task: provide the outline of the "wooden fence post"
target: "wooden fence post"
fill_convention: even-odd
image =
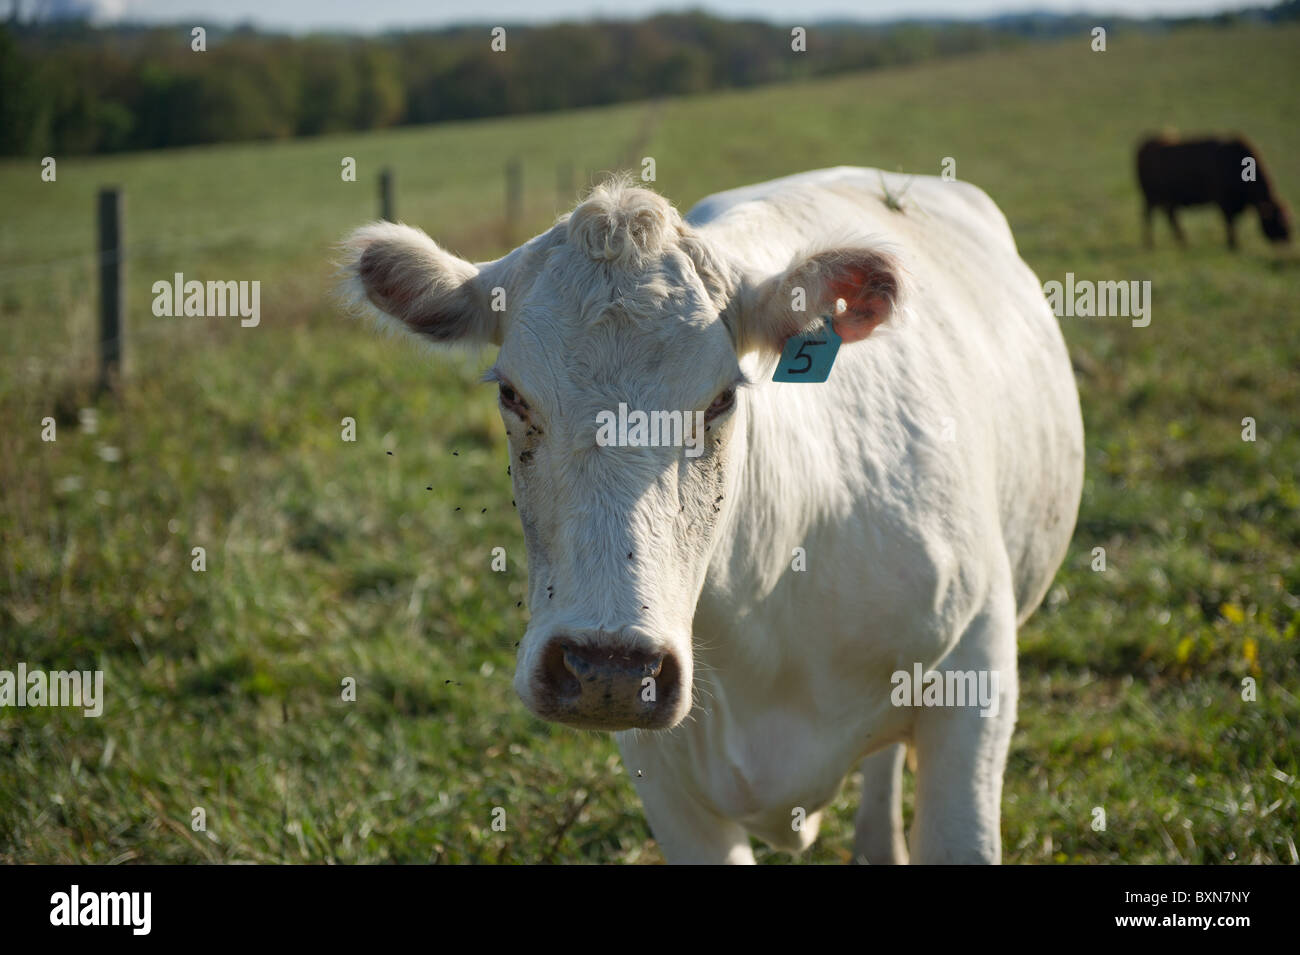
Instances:
[[[380,172],[380,217],[385,220],[391,222],[395,221],[393,193],[394,177],[392,169],[388,167],[383,167]]]
[[[117,188],[104,188],[98,194],[98,228],[100,311],[99,346],[100,353],[99,382],[100,391],[113,388],[121,377],[124,342],[125,285],[123,279],[122,229],[123,193]]]

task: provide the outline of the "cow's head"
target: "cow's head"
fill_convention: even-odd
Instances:
[[[891,313],[899,289],[893,260],[878,250],[848,245],[815,251],[768,275],[751,275],[686,225],[666,199],[620,180],[597,188],[568,217],[500,260],[476,265],[450,255],[417,229],[382,222],[357,230],[346,242],[345,270],[350,297],[427,340],[501,346],[486,379],[496,384],[510,451],[512,478],[528,551],[530,624],[520,646],[515,687],[537,716],[579,727],[610,730],[673,727],[692,705],[692,621],[711,557],[731,512],[747,444],[745,385],[739,359],[751,351],[776,355],[788,338],[835,311],[835,328],[847,343],[864,338]],[[637,441],[634,412],[660,412],[658,437],[674,438],[671,412],[683,418],[678,446],[617,445],[621,404]]]
[[[1260,202],[1258,206],[1261,228],[1265,236],[1274,243],[1289,242],[1290,238],[1290,219],[1287,207],[1281,200],[1266,199]]]

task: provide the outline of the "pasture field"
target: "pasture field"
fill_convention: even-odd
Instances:
[[[1140,247],[1132,147],[1146,130],[1242,130],[1256,142],[1283,197],[1300,205],[1300,29],[1239,28],[1111,37],[1105,54],[1077,41],[802,84],[603,109],[292,142],[59,161],[56,183],[41,183],[37,160],[0,163],[0,669],[103,669],[107,699],[102,718],[59,709],[0,709],[0,862],[655,862],[661,859],[611,739],[540,723],[512,693],[514,645],[524,631],[526,566],[493,389],[474,384],[490,355],[431,356],[344,318],[330,299],[332,243],[375,214],[375,173],[385,163],[397,169],[398,214],[461,253],[482,259],[502,253],[503,163],[523,157],[529,229],[540,231],[560,208],[554,170],[563,161],[586,173],[654,156],[658,189],[684,209],[709,192],[807,169],[847,163],[938,175],[944,157],[999,202],[1039,279],[1150,280],[1154,306],[1146,329],[1119,318],[1061,319],[1077,371],[1087,431],[1087,480],[1075,541],[1048,600],[1022,632],[1020,717],[1005,780],[1004,860],[1019,863],[1297,863],[1300,721],[1300,258],[1265,244],[1252,215],[1237,254],[1227,252],[1217,212],[1185,212],[1190,248],[1178,251],[1161,221],[1154,252]],[[127,191],[129,377],[117,400],[91,392],[95,308],[93,194],[114,182]],[[151,284],[173,276],[261,281],[261,320],[153,317]],[[848,860],[857,780],[850,777],[804,863]],[[360,182],[341,182],[342,157],[357,158]],[[495,546],[507,548],[508,572],[490,572]],[[43,417],[57,419],[57,442],[41,441]],[[343,417],[356,418],[357,441],[340,440]],[[206,548],[206,572],[191,570],[193,547]],[[506,831],[491,830],[494,806],[506,809]],[[356,702],[339,698],[346,677],[356,679]],[[205,810],[207,831],[191,829],[194,809]],[[764,847],[761,861],[792,861]]]

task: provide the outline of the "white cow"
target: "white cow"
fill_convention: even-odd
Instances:
[[[905,745],[915,750],[917,780],[910,857],[923,862],[1000,861],[1000,788],[1016,711],[1016,629],[1040,602],[1068,546],[1080,501],[1083,465],[1081,414],[1067,350],[1035,276],[1019,256],[1004,216],[982,191],[968,184],[917,176],[896,207],[906,179],[868,169],[836,167],[709,196],[684,219],[658,194],[623,180],[601,186],[552,228],[497,261],[475,264],[453,257],[416,229],[384,222],[361,228],[346,241],[347,288],[357,303],[434,342],[493,343],[501,347],[487,378],[498,383],[529,563],[531,620],[519,649],[515,688],[535,715],[577,727],[613,730],[660,847],[671,862],[753,862],[749,834],[792,852],[807,847],[845,775],[861,760],[865,793],[857,816],[856,857],[874,863],[907,861],[899,790]],[[825,383],[773,383],[773,369],[788,338],[817,326],[828,315],[844,343]],[[621,410],[701,412],[705,435],[688,426],[676,447],[599,441],[598,422]],[[993,705],[900,689],[899,673],[992,677]]]

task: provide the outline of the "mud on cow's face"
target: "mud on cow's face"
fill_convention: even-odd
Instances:
[[[692,708],[692,619],[721,527],[729,516],[745,451],[745,382],[738,356],[755,349],[772,353],[823,311],[837,309],[836,328],[848,342],[866,337],[891,309],[898,287],[892,262],[877,250],[835,248],[809,256],[779,275],[752,279],[711,250],[658,194],[617,182],[597,189],[568,218],[502,259],[477,266],[449,255],[416,229],[384,223],[360,229],[346,241],[348,292],[353,299],[432,341],[494,343],[501,349],[485,378],[496,384],[510,451],[512,481],[528,550],[530,623],[521,643],[514,686],[527,707],[542,718],[590,729],[670,728]],[[795,314],[789,306],[792,286],[802,286],[808,312]]]

